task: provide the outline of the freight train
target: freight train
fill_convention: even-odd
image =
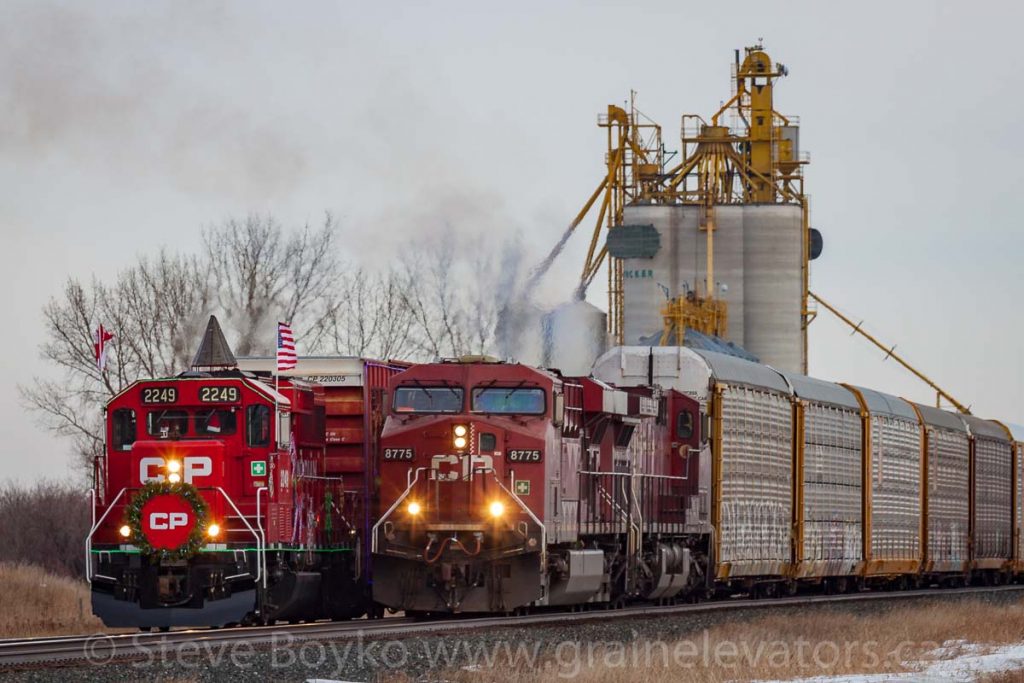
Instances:
[[[173,626],[206,626],[357,617],[372,611],[365,541],[372,513],[368,504],[374,434],[378,432],[385,379],[406,366],[354,359],[304,360],[296,371],[272,379],[273,358],[236,361],[212,318],[192,370],[175,377],[135,382],[113,397],[106,406],[106,442],[103,455],[95,460],[93,521],[86,543],[86,572],[92,588],[92,610],[107,626],[168,629]],[[319,373],[313,381],[301,378],[303,372]]]
[[[558,372],[479,359],[418,365],[389,379],[388,412],[378,450],[381,508],[372,532],[373,599],[389,608],[413,613],[506,612],[545,606],[617,606],[631,600],[668,601],[741,593],[769,596],[794,593],[807,585],[837,592],[875,586],[961,585],[975,580],[992,584],[1014,579],[1024,570],[1021,536],[1023,493],[1024,430],[1013,431],[999,423],[913,403],[870,389],[821,381],[716,352],[677,347],[618,347],[598,358],[589,377],[562,377]]]
[[[107,444],[96,462],[93,523],[86,544],[93,610],[108,625],[143,629],[379,616],[385,608],[410,614],[511,612],[539,608],[615,607],[637,600],[659,603],[744,593],[766,596],[790,594],[808,586],[832,590],[1009,581],[1024,575],[1024,430],[907,401],[869,389],[826,382],[716,352],[677,347],[620,347],[600,356],[586,378],[477,356],[418,365],[344,358],[303,358],[295,372],[274,373],[274,359],[234,359],[213,320],[191,370],[176,377],[135,382],[106,406]]]

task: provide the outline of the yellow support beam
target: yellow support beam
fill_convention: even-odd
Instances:
[[[833,306],[813,292],[808,291],[808,295],[847,325],[852,328],[853,332],[859,334],[886,353],[885,359],[892,358],[935,391],[938,397],[944,398],[960,412],[964,414],[971,414],[969,408],[958,401],[940,387],[932,380],[895,353],[895,345],[889,348],[862,328],[863,322],[855,323],[849,318],[841,313]]]

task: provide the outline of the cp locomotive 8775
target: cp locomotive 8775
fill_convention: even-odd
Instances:
[[[683,542],[686,533],[684,501],[696,500],[699,458],[691,457],[700,441],[699,402],[679,392],[639,388],[624,392],[591,378],[563,378],[558,374],[526,366],[473,360],[416,366],[393,377],[389,385],[390,409],[381,438],[380,460],[382,513],[374,529],[374,599],[390,608],[416,612],[454,611],[489,612],[590,602],[616,603],[630,597],[667,600],[700,579],[691,573],[690,553],[702,551]]]

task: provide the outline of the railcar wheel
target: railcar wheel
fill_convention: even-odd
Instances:
[[[152,627],[150,626],[141,626],[137,629],[141,632],[148,633],[152,631]]]

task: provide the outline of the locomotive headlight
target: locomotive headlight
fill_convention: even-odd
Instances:
[[[453,433],[454,435],[453,444],[456,450],[462,450],[466,448],[468,442],[467,438],[468,432],[468,428],[466,425],[458,424],[453,427]]]
[[[168,475],[167,479],[170,483],[175,484],[180,482],[181,478],[179,474],[175,473],[172,473]]]
[[[122,525],[119,530],[119,534],[124,538],[129,538],[132,532],[130,526],[126,525]]]
[[[215,523],[211,523],[207,528],[207,534],[210,538],[214,538],[218,537],[221,531],[219,525]]]
[[[500,518],[504,513],[505,508],[503,504],[499,501],[493,501],[489,506],[489,512],[493,518]]]
[[[176,460],[171,460],[167,463],[166,468],[169,473],[179,473],[181,469],[181,463]]]
[[[422,510],[420,504],[412,500],[407,507],[407,512],[412,516],[416,516],[420,514]]]

